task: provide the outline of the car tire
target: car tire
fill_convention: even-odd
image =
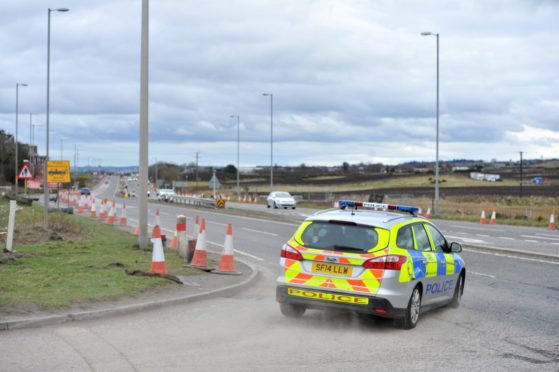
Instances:
[[[463,271],[458,278],[458,282],[456,286],[453,298],[451,303],[451,307],[456,308],[460,307],[461,299],[463,294],[465,282],[464,275]]]
[[[302,317],[306,310],[306,306],[302,305],[298,305],[285,303],[280,303],[280,310],[282,314],[286,317],[291,318],[298,318]]]
[[[421,296],[420,287],[416,286],[412,292],[408,305],[406,309],[405,315],[403,319],[401,319],[401,327],[404,329],[413,329],[417,325],[419,318],[421,307]]]
[[[269,203],[267,201],[267,208],[270,208],[271,207]]]
[[[275,201],[274,203],[274,209],[278,209],[278,207]]]
[[[297,207],[292,207],[293,210],[297,209],[295,208]]]

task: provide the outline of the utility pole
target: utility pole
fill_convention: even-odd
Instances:
[[[520,151],[520,182],[519,193],[519,197],[522,198],[523,194],[523,153],[524,152]]]
[[[198,150],[195,154],[195,160],[196,158],[195,167],[195,174],[196,186],[198,186],[198,168],[199,156],[199,152]]]

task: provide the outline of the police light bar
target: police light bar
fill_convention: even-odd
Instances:
[[[366,202],[346,200],[339,200],[339,207],[342,209],[347,208],[345,207],[357,208],[359,207],[369,209],[387,211],[398,211],[412,213],[416,213],[420,210],[418,207],[399,205],[393,205],[381,203]]]

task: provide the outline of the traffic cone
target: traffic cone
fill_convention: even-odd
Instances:
[[[126,208],[125,203],[123,203],[121,213],[120,219],[120,223],[118,223],[122,226],[123,225],[127,225],[127,223]]]
[[[335,200],[333,204],[333,208],[339,208],[339,201],[337,200]]]
[[[96,205],[95,200],[93,197],[90,212],[90,217],[95,218],[97,217],[96,212]]]
[[[202,217],[200,227],[194,254],[192,261],[188,266],[193,267],[199,268],[203,270],[212,270],[208,266],[207,261],[206,240],[205,223],[205,219]]]
[[[109,224],[114,224],[115,216],[115,202],[113,199],[112,204],[112,205],[109,212],[107,217],[104,223]]]
[[[224,244],[224,248],[219,265],[217,270],[212,271],[212,273],[234,275],[240,275],[240,272],[235,271],[234,258],[234,249],[232,231],[232,224],[227,224],[227,231]]]
[[[151,271],[152,273],[167,274],[167,270],[166,266],[164,253],[160,230],[159,226],[154,226],[154,234],[151,240],[153,245],[152,256],[152,260]]]
[[[78,204],[77,213],[83,213],[84,209],[84,201],[82,196],[80,196],[78,200]]]
[[[422,213],[422,208],[421,207],[417,208],[420,210],[417,212],[417,216],[422,217],[423,216]]]
[[[487,222],[486,217],[485,210],[482,210],[481,213],[480,220],[480,224],[486,224]]]
[[[160,211],[158,207],[155,212],[155,225],[152,233],[152,237],[154,237],[156,232],[156,229],[159,229],[160,231]]]
[[[495,209],[493,209],[490,221],[490,224],[496,224],[496,213]]]
[[[177,233],[176,230],[171,241],[169,244],[169,248],[176,250],[177,248]]]
[[[432,208],[428,207],[425,216],[426,219],[430,219],[431,217],[431,209]]]
[[[554,213],[552,213],[550,214],[549,223],[549,229],[554,230],[555,230],[556,226],[555,221],[555,217]]]
[[[139,223],[133,231],[133,235],[138,236],[140,235],[140,232]]]
[[[89,202],[90,196],[86,195],[84,195],[84,208],[85,210],[89,209]]]
[[[104,199],[102,199],[101,202],[99,214],[98,218],[102,219],[106,218],[107,214],[106,209],[106,200]]]

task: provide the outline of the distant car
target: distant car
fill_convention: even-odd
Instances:
[[[174,190],[172,189],[161,189],[157,191],[157,194],[158,200],[169,201],[171,196],[176,196],[176,194]]]
[[[130,194],[130,197],[135,197],[136,196],[135,191],[136,190],[132,190]]]
[[[147,190],[147,196],[150,197],[150,190]]]
[[[267,207],[270,208],[272,207],[277,208],[282,208],[286,209],[289,208],[296,209],[296,202],[294,198],[288,192],[280,191],[276,191],[270,193],[267,198]]]
[[[89,188],[88,188],[85,187],[80,189],[80,195],[91,195],[91,192]]]

